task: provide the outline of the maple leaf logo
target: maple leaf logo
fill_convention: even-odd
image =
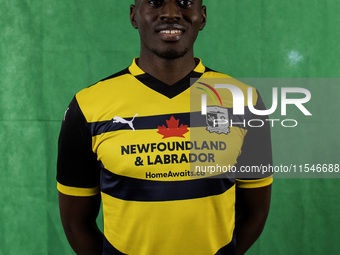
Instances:
[[[164,136],[163,137],[162,139],[172,137],[178,137],[185,138],[184,135],[185,133],[189,132],[188,128],[188,125],[183,125],[182,123],[179,127],[179,119],[176,120],[172,115],[170,119],[171,120],[166,120],[167,125],[168,127],[164,126],[166,125],[160,126],[158,126],[158,131],[156,132]]]

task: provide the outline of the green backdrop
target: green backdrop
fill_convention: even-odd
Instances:
[[[128,66],[139,51],[138,33],[129,24],[129,0],[78,1],[24,0],[0,0],[0,131],[0,255],[23,254],[73,254],[65,238],[59,217],[55,176],[56,172],[57,142],[60,125],[65,109],[75,93],[81,89]],[[197,56],[202,58],[205,65],[238,78],[340,78],[340,5],[338,0],[263,0],[259,1],[247,0],[236,1],[205,0],[208,10],[208,24],[198,39],[195,51]],[[332,178],[278,178],[274,181],[271,211],[263,234],[247,254],[339,254],[340,250],[340,179]],[[339,126],[339,83],[334,79],[329,83],[311,87],[312,99],[307,105],[314,115],[305,119],[297,110],[294,114],[303,122],[293,129],[275,128],[272,132],[275,164],[296,164],[339,163],[340,149]],[[271,102],[270,91],[262,87],[264,102]]]

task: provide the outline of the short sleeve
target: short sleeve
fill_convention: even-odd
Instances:
[[[270,124],[268,115],[263,116],[252,114],[251,119],[258,123],[255,125],[248,125],[246,135],[242,146],[241,153],[237,161],[236,167],[238,170],[238,174],[236,177],[236,185],[240,188],[257,188],[267,186],[271,184],[273,180],[272,169],[272,151],[270,129]],[[258,96],[256,102],[255,109],[260,110],[266,110],[265,106],[259,93],[257,92]]]
[[[60,192],[67,195],[78,196],[91,196],[99,193],[100,177],[100,164],[97,160],[96,154],[92,150],[92,138],[89,126],[77,102],[76,97],[74,97],[66,111],[62,124],[58,144],[57,175],[57,187]]]

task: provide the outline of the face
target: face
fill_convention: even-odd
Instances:
[[[170,59],[178,58],[193,52],[193,45],[197,37],[199,31],[204,28],[206,21],[206,7],[202,5],[202,0],[136,0],[136,5],[131,5],[130,12],[130,17],[132,25],[139,31],[141,42],[141,53],[150,54],[155,54],[159,57]]]

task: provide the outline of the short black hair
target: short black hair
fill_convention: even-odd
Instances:
[[[136,2],[140,1],[138,0],[134,0],[134,1],[136,5]],[[203,5],[203,1],[205,0],[201,0],[201,1]]]

